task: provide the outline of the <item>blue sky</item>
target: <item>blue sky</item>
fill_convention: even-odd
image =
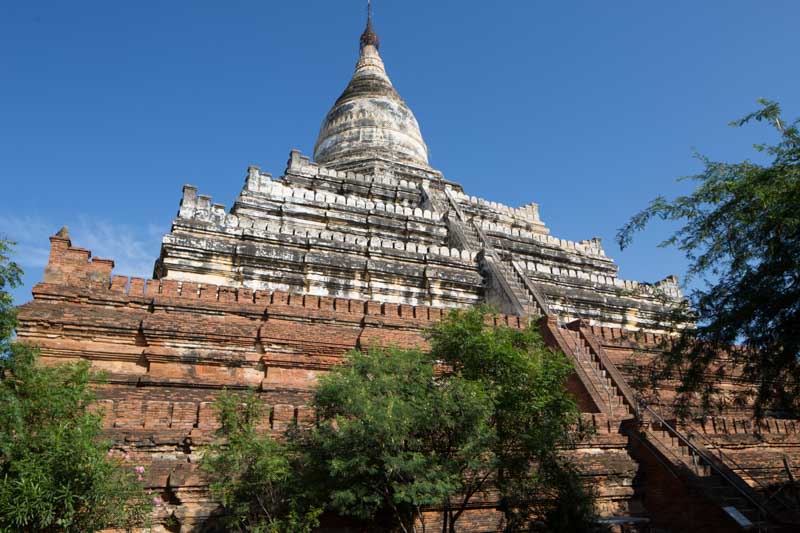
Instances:
[[[375,21],[390,76],[420,122],[434,165],[473,194],[512,205],[538,201],[542,218],[557,237],[575,240],[601,236],[608,254],[618,260],[623,278],[654,281],[674,272],[683,275],[686,264],[679,252],[654,247],[669,229],[661,225],[640,236],[633,247],[620,253],[613,239],[616,229],[657,194],[674,195],[688,190],[674,178],[699,171],[694,149],[721,161],[753,157],[752,143],[773,139],[763,126],[735,130],[726,124],[754,109],[758,96],[779,100],[790,119],[800,115],[800,72],[796,51],[800,4],[797,0],[745,1],[511,1],[507,2],[375,0]],[[182,185],[189,182],[228,207],[239,192],[248,164],[280,176],[292,147],[310,155],[322,118],[347,83],[355,63],[365,9],[362,0],[108,2],[9,0],[0,3],[0,233],[18,242],[18,258],[26,270],[25,286],[14,293],[19,303],[26,301],[46,262],[49,235],[68,224],[75,245],[91,248],[96,256],[114,258],[121,274],[149,276],[163,235],[177,211]]]

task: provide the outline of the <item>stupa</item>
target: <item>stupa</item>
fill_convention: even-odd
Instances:
[[[376,342],[425,347],[423,331],[450,309],[487,303],[501,311],[495,321],[515,328],[537,323],[547,343],[572,359],[575,371],[569,385],[595,435],[568,453],[597,493],[599,510],[608,526],[622,531],[733,531],[787,520],[774,490],[800,474],[800,423],[772,418],[755,427],[746,411],[728,410],[721,416],[677,423],[666,411],[673,389],[661,390],[661,405],[641,405],[630,384],[638,364],[658,355],[666,319],[683,298],[674,275],[652,284],[624,280],[596,237],[576,242],[552,236],[534,203],[513,207],[473,196],[430,164],[419,122],[389,80],[370,13],[352,78],[323,121],[312,158],[292,150],[284,174],[276,178],[251,165],[235,204],[228,210],[191,186],[184,186],[179,211],[163,241],[151,280],[114,274],[112,260],[92,258],[91,251],[73,246],[67,230],[52,236],[50,259],[42,281],[33,288],[34,300],[20,307],[19,339],[39,345],[43,362],[87,360],[108,379],[96,387],[108,437],[146,466],[147,484],[167,502],[158,510],[160,522],[178,524],[180,531],[200,531],[215,510],[196,460],[219,426],[211,403],[221,389],[257,389],[271,408],[263,427],[277,434],[293,424],[305,424],[314,418],[307,404],[318,376],[341,362],[344,352]],[[503,527],[497,503],[486,498],[459,520],[463,531],[496,531]]]

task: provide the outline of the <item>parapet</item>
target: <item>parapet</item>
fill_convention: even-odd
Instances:
[[[447,313],[447,309],[430,306],[401,304],[318,295],[291,293],[279,290],[255,290],[250,288],[218,285],[168,279],[147,279],[112,274],[114,264],[113,260],[99,259],[90,260],[91,252],[86,249],[72,247],[69,236],[51,236],[51,254],[42,283],[82,288],[89,286],[95,290],[105,290],[134,299],[167,299],[176,304],[180,301],[190,302],[192,308],[209,307],[219,311],[239,311],[256,305],[261,313],[266,308],[277,313],[279,308],[295,308],[318,314],[322,318],[330,318],[350,316],[349,320],[373,317],[398,325],[405,323],[418,326],[419,322],[438,321]],[[497,315],[493,320],[495,325],[503,325],[516,328],[524,327],[526,322],[523,318],[511,315]],[[460,257],[460,251],[453,250],[453,257]]]
[[[73,247],[66,226],[55,235],[50,238],[51,247],[48,262],[44,272],[43,281],[47,283],[108,283],[115,261],[108,259],[92,258],[91,251],[83,248]]]

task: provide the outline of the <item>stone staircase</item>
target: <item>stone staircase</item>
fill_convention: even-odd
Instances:
[[[777,500],[770,501],[760,494],[730,468],[722,458],[717,458],[697,440],[696,435],[681,431],[676,422],[665,420],[649,406],[638,403],[635,394],[603,349],[600,343],[582,321],[578,320],[558,328],[562,336],[571,347],[570,354],[595,388],[601,387],[612,390],[607,404],[610,418],[631,419],[622,425],[624,433],[636,432],[639,439],[643,437],[665,464],[689,486],[725,512],[733,523],[741,530],[771,532],[783,532],[796,531],[795,527],[784,524],[798,524],[798,512]]]
[[[528,317],[539,317],[548,315],[548,307],[544,298],[513,262],[511,254],[495,248],[474,221],[467,218],[450,192],[445,189],[444,196],[450,208],[445,217],[453,244],[467,250],[480,250],[479,258],[481,270],[485,273],[490,286],[494,288],[498,295],[509,307],[501,310]]]
[[[663,420],[647,406],[639,406],[635,394],[624,377],[605,353],[601,344],[580,319],[566,325],[550,313],[546,296],[539,291],[515,263],[512,254],[494,248],[478,226],[465,218],[454,198],[446,194],[452,209],[447,223],[461,246],[474,250],[483,250],[479,257],[482,269],[501,291],[516,313],[530,317],[547,317],[546,322],[557,344],[575,362],[576,370],[597,406],[612,420],[629,421],[623,424],[623,432],[636,431],[686,483],[722,509],[741,530],[771,532],[791,531],[780,524],[776,514],[768,508],[763,498],[735,473],[679,431],[675,426]]]
[[[737,475],[678,430],[675,423],[653,418],[640,424],[640,430],[650,445],[670,466],[672,470],[701,495],[721,508],[740,529],[747,531],[774,532],[792,531],[777,520],[774,510],[770,509],[762,497]]]
[[[732,470],[722,460],[717,458],[690,434],[681,431],[675,421],[667,421],[646,405],[639,405],[635,395],[625,379],[604,351],[601,345],[588,328],[579,320],[559,328],[563,338],[571,345],[573,358],[592,383],[611,390],[608,406],[611,417],[632,419],[623,426],[623,432],[637,431],[684,482],[723,510],[741,530],[775,532],[796,531],[783,523],[797,523],[796,513],[775,501],[768,501]]]
[[[560,327],[560,332],[571,348],[571,355],[576,364],[580,366],[597,391],[601,392],[606,403],[605,408],[609,417],[616,419],[625,419],[633,416],[633,406],[629,404],[622,389],[622,385],[615,381],[603,360],[584,337],[580,330],[570,329],[569,325]],[[579,327],[576,323],[575,327]]]
[[[447,215],[448,226],[458,244],[468,249],[483,250],[479,257],[481,268],[496,288],[501,289],[512,310],[520,315],[530,317],[551,317],[548,299],[526,276],[523,269],[516,265],[512,254],[495,248],[474,221],[468,220],[448,190],[444,192],[452,210]],[[612,419],[625,419],[631,417],[634,409],[633,396],[618,371],[609,369],[610,363],[598,353],[602,348],[587,341],[585,332],[581,331],[581,321],[576,322],[574,330],[557,320],[558,324],[556,338],[560,336],[559,347],[576,362],[577,372],[583,381],[588,381],[585,385],[593,389],[591,396],[600,409]]]
[[[574,360],[577,373],[597,406],[612,420],[623,421],[622,433],[636,432],[638,440],[642,438],[655,450],[667,467],[682,478],[686,483],[719,507],[740,530],[770,532],[796,531],[783,525],[783,509],[778,510],[721,461],[715,457],[645,405],[640,405],[634,392],[584,322],[579,320],[566,324],[550,313],[550,306],[546,296],[526,277],[524,271],[515,263],[512,253],[493,247],[478,225],[467,219],[450,193],[444,191],[451,209],[447,217],[448,226],[454,239],[463,248],[482,251],[478,256],[483,271],[496,292],[501,292],[515,314],[531,317],[546,317],[545,323],[558,347]]]
[[[548,310],[545,304],[539,303],[537,296],[533,289],[529,288],[526,284],[524,277],[516,268],[511,260],[501,260],[497,262],[497,268],[504,276],[512,291],[523,307],[527,316],[546,316]]]
[[[462,225],[462,227],[466,240],[468,246],[475,250],[479,250],[485,247],[483,243],[473,224],[467,223]]]

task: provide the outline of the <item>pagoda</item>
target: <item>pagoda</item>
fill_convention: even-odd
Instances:
[[[772,418],[757,427],[745,412],[732,409],[719,416],[678,423],[667,409],[675,389],[665,388],[657,400],[643,404],[630,385],[639,364],[659,355],[672,311],[684,301],[674,275],[652,284],[623,280],[597,238],[574,242],[551,235],[535,203],[512,207],[474,196],[429,164],[428,149],[415,116],[391,82],[380,54],[380,43],[370,13],[352,79],[323,120],[312,157],[293,150],[280,178],[249,166],[239,196],[229,210],[189,185],[184,186],[179,210],[163,240],[151,280],[113,273],[113,260],[92,257],[91,251],[74,246],[66,229],[51,237],[51,254],[42,282],[33,287],[33,301],[20,307],[18,339],[39,345],[44,363],[87,360],[108,378],[97,390],[107,436],[146,467],[148,486],[167,502],[158,509],[158,521],[180,525],[180,531],[200,531],[217,509],[197,468],[197,459],[219,425],[212,402],[222,389],[257,389],[271,409],[262,427],[276,434],[314,419],[308,404],[317,378],[341,361],[345,352],[378,343],[425,348],[424,331],[450,309],[488,303],[499,311],[495,323],[513,327],[539,326],[546,342],[572,359],[575,371],[568,384],[595,435],[568,453],[588,483],[596,488],[598,509],[606,524],[619,531],[733,531],[787,520],[769,487],[800,475],[800,423]],[[459,522],[464,531],[496,531],[503,527],[496,501],[478,501]]]

